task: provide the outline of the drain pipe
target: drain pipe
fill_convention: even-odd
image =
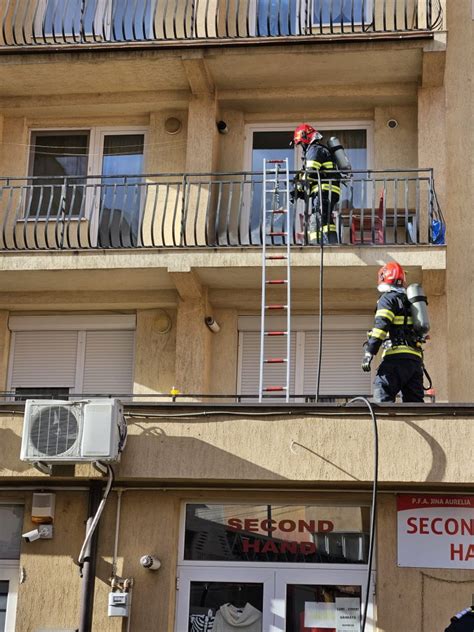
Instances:
[[[99,525],[98,524],[86,547],[81,574],[82,578],[79,624],[78,632],[91,632],[92,628],[92,620],[94,601],[95,580],[96,572],[97,549]],[[89,531],[94,517],[101,501],[103,484],[101,481],[94,481],[90,483],[89,493],[88,516],[86,527],[86,533]]]

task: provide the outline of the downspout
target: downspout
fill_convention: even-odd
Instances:
[[[91,632],[94,601],[95,582],[96,572],[97,549],[99,526],[98,524],[86,548],[81,574],[82,578],[80,609],[78,632]],[[88,531],[101,501],[103,484],[101,481],[92,481],[89,488],[88,517],[86,527],[86,532]]]

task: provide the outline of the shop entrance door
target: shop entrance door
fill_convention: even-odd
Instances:
[[[212,632],[215,617],[225,618],[226,623],[247,618],[262,632],[360,632],[360,618],[365,599],[366,571],[362,570],[309,568],[301,569],[249,567],[230,568],[206,566],[199,568],[182,567],[179,571],[177,603],[176,632]],[[367,619],[366,632],[373,632],[373,608],[371,595]],[[227,629],[233,630],[231,623]],[[239,624],[234,628],[239,631]]]

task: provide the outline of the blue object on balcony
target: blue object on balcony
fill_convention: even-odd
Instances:
[[[437,219],[433,219],[431,223],[431,227],[432,243],[438,245],[445,245],[445,238],[446,226],[444,222]]]

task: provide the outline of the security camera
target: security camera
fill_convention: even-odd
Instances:
[[[389,129],[394,129],[398,127],[399,124],[397,120],[395,119],[389,119],[387,122],[387,127],[391,128]]]
[[[41,535],[39,529],[35,529],[23,534],[22,533],[22,538],[27,542],[32,542],[41,538]]]
[[[39,525],[39,527],[23,534],[22,533],[22,538],[27,542],[31,542],[35,541],[39,539],[52,539],[53,535],[53,526],[50,524],[45,524],[43,525]]]
[[[158,570],[161,566],[161,562],[159,559],[152,555],[145,555],[140,558],[140,563],[143,568],[145,568],[149,570]]]

